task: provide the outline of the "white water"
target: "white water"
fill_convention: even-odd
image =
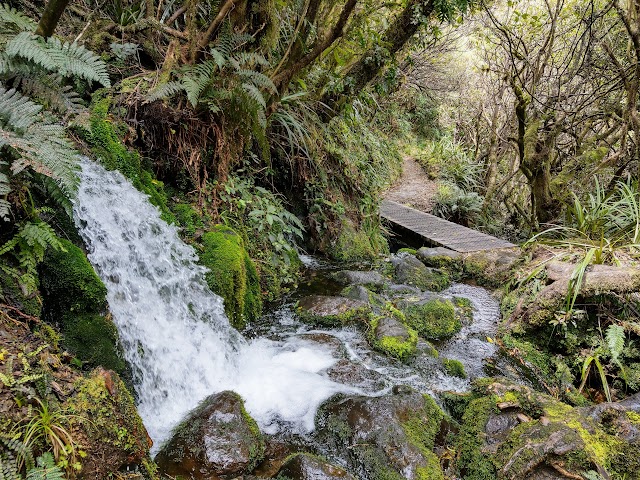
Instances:
[[[248,343],[230,326],[225,316],[221,298],[209,291],[204,278],[205,269],[197,265],[197,256],[193,249],[181,241],[176,228],[165,223],[157,209],[118,172],[110,172],[85,158],[82,162],[81,182],[74,209],[75,221],[89,250],[88,258],[107,287],[109,306],[120,334],[127,360],[132,367],[139,401],[139,412],[157,449],[184,415],[208,395],[228,389],[238,392],[245,400],[246,408],[265,432],[274,433],[284,427],[304,432],[312,430],[315,412],[319,404],[335,393],[354,391],[349,387],[335,383],[320,373],[336,362],[329,351],[318,345],[293,338],[277,342],[261,339]]]

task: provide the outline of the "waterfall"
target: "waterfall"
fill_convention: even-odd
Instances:
[[[206,269],[198,265],[196,251],[180,240],[177,228],[164,222],[156,208],[117,171],[109,171],[85,158],[81,160],[80,186],[74,206],[75,222],[89,250],[88,258],[107,287],[109,306],[120,335],[126,359],[132,367],[140,414],[157,449],[184,415],[208,395],[227,389],[236,391],[245,399],[246,407],[264,431],[274,433],[283,427],[306,431],[312,430],[315,412],[320,403],[335,393],[353,390],[330,380],[320,373],[336,362],[329,351],[295,338],[278,342],[262,339],[248,342],[231,327],[225,316],[222,299],[209,290],[204,277]]]

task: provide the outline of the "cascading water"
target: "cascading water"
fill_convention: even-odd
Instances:
[[[163,222],[158,210],[118,172],[109,172],[96,163],[82,159],[81,183],[74,208],[75,221],[89,249],[88,258],[107,287],[109,305],[120,334],[127,360],[132,367],[141,416],[157,449],[180,419],[209,394],[227,389],[234,390],[244,397],[247,408],[264,431],[274,433],[283,425],[302,431],[312,430],[314,414],[320,403],[336,392],[354,390],[334,382],[319,373],[336,362],[329,351],[295,338],[278,342],[262,339],[247,343],[229,324],[225,316],[221,298],[210,292],[204,278],[205,269],[197,264],[197,257],[193,249],[181,241],[176,228]]]

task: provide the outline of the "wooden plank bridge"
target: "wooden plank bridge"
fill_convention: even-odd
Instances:
[[[385,200],[381,203],[380,210],[381,217],[422,237],[430,243],[445,247],[461,253],[517,247],[515,245],[506,241],[454,223],[435,216],[389,200]]]

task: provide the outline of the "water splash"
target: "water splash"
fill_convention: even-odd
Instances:
[[[180,240],[176,227],[166,224],[160,217],[160,212],[117,171],[109,172],[96,163],[82,159],[81,182],[74,208],[74,218],[89,251],[88,258],[107,287],[107,300],[122,341],[126,359],[133,369],[134,383],[139,401],[139,412],[157,449],[184,415],[209,394],[227,389],[234,390],[244,397],[247,409],[265,432],[275,433],[282,425],[302,431],[312,430],[314,414],[320,403],[335,393],[354,390],[333,382],[320,373],[336,361],[328,350],[302,343],[294,338],[276,341],[261,339],[248,343],[230,326],[225,315],[221,298],[209,291],[204,277],[206,270],[198,265],[195,250]]]

